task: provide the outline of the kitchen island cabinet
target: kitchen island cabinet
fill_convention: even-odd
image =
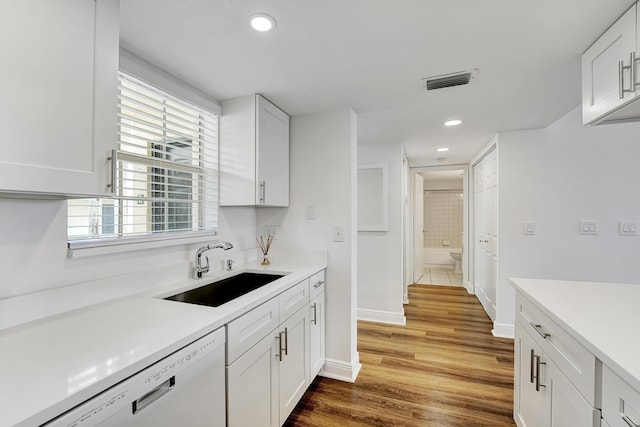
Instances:
[[[220,121],[220,206],[262,206],[285,207],[289,205],[289,116],[263,96],[256,94],[222,102],[222,115]]]
[[[514,396],[514,418],[518,427],[533,426],[632,426],[640,421],[640,364],[637,357],[640,345],[636,340],[629,340],[630,333],[640,321],[635,305],[640,296],[640,285],[544,280],[515,278],[510,280],[516,289],[516,322]]]
[[[0,68],[1,93],[0,113],[4,119],[2,145],[0,152],[0,193],[54,196],[110,195],[113,189],[107,186],[111,181],[111,150],[116,149],[117,131],[117,102],[119,39],[119,0],[31,0],[3,2],[1,7],[0,43],[5,65]]]

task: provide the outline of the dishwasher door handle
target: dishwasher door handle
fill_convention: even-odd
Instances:
[[[172,376],[161,384],[155,388],[138,399],[132,402],[132,412],[134,415],[138,413],[167,393],[172,390],[175,386],[175,376]]]

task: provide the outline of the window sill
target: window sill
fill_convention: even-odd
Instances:
[[[210,231],[205,233],[189,233],[188,235],[180,237],[172,237],[162,236],[161,238],[145,239],[125,242],[112,240],[94,241],[72,241],[68,242],[67,258],[80,258],[103,255],[116,254],[133,251],[192,244],[196,243],[209,242],[215,238],[215,233]]]

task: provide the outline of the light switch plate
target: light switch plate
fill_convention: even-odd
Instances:
[[[536,233],[536,223],[532,221],[525,221],[527,222],[523,222],[523,234],[526,235],[535,235]]]
[[[343,242],[344,240],[344,226],[335,226],[333,232],[333,241],[336,242]]]
[[[597,235],[598,233],[598,221],[590,220],[580,220],[579,223],[579,233],[585,235]]]
[[[636,236],[639,234],[638,231],[638,222],[636,221],[619,221],[619,235],[624,236]]]

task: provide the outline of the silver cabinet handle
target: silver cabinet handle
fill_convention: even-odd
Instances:
[[[266,181],[262,180],[264,181],[260,181],[259,188],[260,186],[259,199],[260,203],[264,204],[265,203],[266,187]]]
[[[282,359],[282,355],[283,351],[282,346],[282,336],[283,332],[279,332],[277,336],[275,337],[278,342],[278,354],[276,354],[276,356],[279,360],[281,363]]]
[[[537,355],[535,356],[534,356],[536,360],[536,375],[535,379],[536,379],[535,385],[536,391],[540,391],[541,386],[542,387],[546,387],[546,385],[541,384],[540,381],[541,374],[540,370],[540,366],[542,365],[546,365],[546,363],[545,362],[541,362],[541,356]]]
[[[624,422],[630,427],[640,427],[640,425],[632,421],[627,415],[623,414],[622,413],[621,417]]]
[[[151,404],[170,391],[175,387],[175,376],[173,376],[161,384],[155,388],[138,399],[132,402],[132,414],[136,414],[138,413]]]
[[[313,317],[312,321],[314,325],[317,325],[317,310],[316,308],[317,304],[315,303],[313,303],[311,307],[312,307],[313,313]]]
[[[623,99],[625,93],[634,93],[636,88],[635,77],[636,61],[635,56],[635,52],[630,52],[630,65],[624,65],[624,61],[622,60],[618,62],[618,68],[619,90],[619,98]],[[630,80],[629,89],[624,88],[624,70],[629,70],[631,75],[630,76]]]
[[[111,150],[111,156],[107,158],[111,163],[111,172],[110,183],[106,185],[111,193],[115,193],[116,189],[117,166],[117,150]]]
[[[318,282],[313,285],[314,289],[316,289],[326,283],[324,282],[326,281],[320,281]]]
[[[619,62],[618,60],[618,75],[619,95],[619,99],[623,99],[624,97],[624,86],[623,88],[624,82],[624,63],[621,59]]]
[[[285,326],[284,335],[285,333],[285,347],[284,349],[285,355],[288,355],[288,330]]]
[[[530,383],[534,383],[535,376],[534,374],[535,358],[535,356],[536,358],[534,349],[531,349],[530,358]]]
[[[551,334],[546,332],[542,329],[542,325],[533,323],[534,322],[530,322],[530,324],[536,331],[540,335],[545,339],[547,339],[551,337]]]

